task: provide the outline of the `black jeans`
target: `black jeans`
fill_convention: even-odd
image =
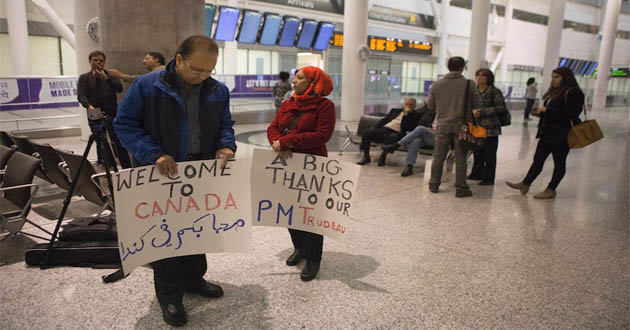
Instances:
[[[372,128],[364,132],[360,146],[360,150],[362,150],[367,154],[368,154],[372,142],[382,143],[389,144],[393,143],[399,140],[402,134],[384,126],[379,128]]]
[[[566,173],[566,159],[569,152],[569,145],[565,138],[565,140],[558,142],[545,141],[544,139],[540,139],[534,156],[534,161],[523,181],[524,184],[530,185],[542,171],[544,163],[548,156],[552,154],[554,162],[554,169],[551,181],[549,182],[548,188],[555,190]]]
[[[535,99],[528,99],[530,98],[526,99],[526,105],[524,113],[524,118],[527,119],[529,118],[529,115],[535,101]]]
[[[306,260],[313,261],[320,261],[321,259],[323,247],[323,237],[324,236],[304,231],[289,229],[289,231],[295,249],[300,249],[304,251]]]
[[[481,149],[474,151],[474,162],[470,176],[472,178],[480,179],[485,182],[494,183],[495,179],[497,158],[498,140],[498,136],[484,138],[484,143]]]
[[[203,277],[207,269],[206,254],[200,254],[194,255],[175,257],[159,260],[151,263],[154,274],[154,281],[156,294],[158,301],[161,305],[174,304],[182,304],[183,293],[185,289],[195,289],[205,284]]]
[[[103,132],[103,138],[105,138],[105,132],[107,132],[111,141],[113,155],[118,158],[119,161],[122,168],[131,168],[131,161],[129,155],[127,151],[122,145],[113,128],[112,120],[108,119],[101,119],[103,120],[89,121],[89,125],[92,132],[99,131]],[[110,145],[106,143],[97,140],[96,143],[98,163],[102,163],[104,157],[102,149],[104,147],[109,147]],[[103,121],[108,121],[107,124]]]

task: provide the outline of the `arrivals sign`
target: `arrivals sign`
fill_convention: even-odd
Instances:
[[[430,56],[432,53],[433,48],[431,43],[390,38],[372,36],[368,36],[368,46],[370,50],[391,53],[405,53]],[[343,47],[343,33],[338,32],[334,32],[330,42],[330,45],[334,47]]]

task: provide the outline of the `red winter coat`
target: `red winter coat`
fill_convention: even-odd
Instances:
[[[283,102],[275,118],[268,128],[267,134],[270,145],[274,140],[279,140],[282,150],[290,150],[295,152],[323,156],[327,156],[326,144],[330,139],[333,133],[335,125],[335,107],[333,102],[327,99],[323,98],[309,102],[305,102],[300,106],[292,97]],[[282,132],[289,126],[300,111],[306,111],[299,119],[294,128],[286,135],[282,137]]]

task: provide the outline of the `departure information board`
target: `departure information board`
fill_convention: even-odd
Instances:
[[[327,49],[329,45],[330,40],[335,28],[335,24],[326,22],[320,22],[316,38],[313,47],[314,50],[322,51]]]
[[[262,19],[263,15],[256,11],[245,10],[244,12],[242,21],[238,37],[238,42],[247,43],[255,43],[257,39],[258,33]]]
[[[305,19],[302,24],[302,28],[298,39],[297,46],[298,48],[307,49],[311,48],[316,31],[317,31],[318,21]]]
[[[282,21],[282,17],[279,15],[270,13],[266,13],[264,17],[264,23],[259,43],[263,45],[276,45],[276,41],[277,41]]]
[[[301,20],[295,17],[285,16],[284,19],[284,23],[281,34],[280,39],[278,42],[278,46],[293,47],[294,45],[296,36]]]
[[[215,40],[224,41],[233,41],[236,30],[236,28],[240,14],[240,9],[229,7],[224,7],[219,8],[219,16],[217,24],[217,28],[215,34]]]

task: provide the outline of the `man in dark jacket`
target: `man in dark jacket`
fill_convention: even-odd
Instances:
[[[122,147],[118,138],[111,125],[113,120],[116,115],[117,103],[117,98],[116,93],[122,92],[122,86],[120,80],[111,75],[108,71],[104,69],[106,57],[104,53],[100,51],[95,51],[89,54],[89,61],[92,68],[90,72],[82,74],[79,78],[77,87],[78,91],[78,101],[87,109],[90,128],[93,132],[97,130],[107,131],[116,153],[123,168],[131,167],[131,163],[127,151]],[[98,162],[102,163],[103,157],[106,157],[102,153],[104,141],[97,140],[97,150]]]
[[[419,150],[422,148],[433,148],[435,145],[435,132],[432,128],[436,113],[428,108],[425,104],[419,111],[419,118],[417,127],[408,133],[401,139],[397,142],[383,147],[384,151],[391,153],[403,146],[408,148],[407,154],[406,167],[401,174],[401,176],[405,177],[413,174],[413,167],[417,159]]]
[[[368,130],[363,134],[360,149],[364,154],[363,158],[356,164],[363,165],[371,162],[369,151],[372,142],[376,142],[390,144],[401,138],[407,132],[412,130],[416,127],[418,119],[418,113],[414,111],[416,106],[416,100],[413,98],[405,98],[403,109],[397,108],[392,109],[375,127]],[[377,166],[384,166],[388,152],[383,151],[380,156]]]
[[[131,86],[121,103],[114,125],[123,143],[131,152],[139,165],[156,165],[161,175],[177,175],[177,162],[197,160],[222,159],[220,166],[224,167],[228,158],[233,158],[236,147],[233,126],[234,122],[229,111],[229,91],[226,86],[210,77],[218,58],[218,47],[215,41],[205,36],[192,36],[183,41],[176,53],[175,59],[170,62],[164,71],[157,71],[138,77]],[[207,267],[205,254],[200,254],[163,259],[152,263],[156,294],[166,323],[173,326],[182,326],[188,321],[182,302],[183,292],[192,292],[208,297],[217,298],[223,295],[222,287],[203,280]]]

